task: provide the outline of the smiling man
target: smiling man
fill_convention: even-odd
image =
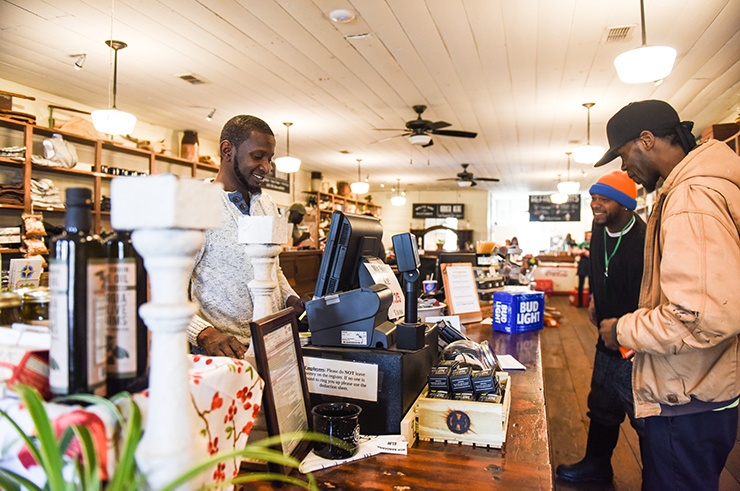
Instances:
[[[222,129],[219,146],[221,161],[220,169],[214,181],[223,185],[221,228],[206,231],[204,244],[197,254],[190,284],[191,298],[198,304],[199,310],[187,329],[190,343],[209,355],[242,358],[251,342],[249,324],[252,320],[253,306],[247,283],[255,277],[252,263],[244,245],[238,243],[238,217],[242,215],[263,216],[278,216],[278,210],[271,198],[262,192],[261,185],[265,177],[270,171],[276,143],[272,129],[262,120],[254,116],[238,115],[229,120]],[[291,288],[281,269],[277,267],[278,286],[271,300],[273,312],[291,305],[300,314],[303,310],[304,303]]]
[[[644,267],[638,310],[600,321],[600,335],[606,346],[616,350],[620,345],[635,351],[632,382],[636,416],[644,418],[645,424],[641,448],[643,461],[643,489],[719,489],[719,478],[737,434],[740,385],[740,200],[740,158],[723,142],[710,140],[697,147],[691,131],[693,122],[681,122],[675,110],[664,101],[648,100],[629,104],[612,117],[606,126],[610,148],[596,166],[604,165],[617,157],[622,158],[622,167],[632,179],[649,191],[655,190],[662,181],[648,224],[645,242]]]
[[[638,304],[643,265],[643,256],[646,224],[635,212],[637,191],[635,184],[624,171],[614,170],[602,176],[590,189],[593,220],[590,247],[590,273],[589,284],[592,294],[588,316],[597,327],[603,319],[618,317],[635,310]],[[557,466],[556,475],[561,479],[573,482],[601,481],[608,482],[613,480],[612,456],[619,437],[621,424],[627,414],[638,435],[642,435],[643,420],[635,418],[632,391],[632,363],[617,350],[608,348],[600,337],[597,342],[589,395],[587,400],[589,424],[585,457],[575,464]]]

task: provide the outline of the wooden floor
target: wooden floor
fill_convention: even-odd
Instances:
[[[589,390],[594,357],[597,331],[594,325],[589,322],[587,309],[578,309],[570,305],[567,296],[551,296],[546,304],[557,309],[564,315],[558,328],[547,328],[541,333],[542,355],[546,404],[551,441],[553,472],[560,463],[570,464],[578,461],[584,456],[588,424],[586,400]],[[555,490],[606,490],[629,491],[639,490],[641,485],[641,461],[636,433],[625,418],[612,461],[615,476],[613,484],[603,485],[576,485],[554,479]],[[740,444],[736,444],[721,477],[720,491],[740,490]]]

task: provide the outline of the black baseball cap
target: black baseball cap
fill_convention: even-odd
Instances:
[[[595,163],[594,168],[607,164],[616,158],[618,150],[626,143],[638,137],[643,130],[651,131],[664,130],[675,128],[681,124],[678,114],[674,108],[666,102],[658,100],[644,100],[630,103],[615,114],[607,123],[607,136],[610,147],[601,159]]]

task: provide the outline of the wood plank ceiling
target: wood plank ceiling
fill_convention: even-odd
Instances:
[[[71,103],[99,109],[108,105],[111,53],[103,41],[112,38],[125,41],[129,47],[119,52],[117,107],[136,114],[141,122],[182,130],[196,129],[202,137],[216,140],[222,124],[238,112],[263,117],[278,135],[278,155],[285,154],[285,121],[291,121],[291,155],[302,158],[304,167],[337,179],[356,181],[358,157],[373,189],[401,178],[402,187],[452,189],[456,183],[436,179],[455,176],[464,161],[477,176],[500,177],[501,181],[477,186],[499,192],[552,192],[559,174],[566,178],[566,152],[587,141],[585,102],[593,102],[591,142],[607,147],[604,128],[609,117],[629,101],[657,97],[671,102],[685,119],[695,120],[697,136],[706,126],[737,114],[740,103],[740,0],[646,0],[647,44],[673,46],[679,53],[673,72],[662,84],[626,85],[618,80],[612,62],[616,55],[641,44],[638,0],[203,0],[0,0],[0,78],[65,97]],[[410,145],[406,138],[376,128],[401,128],[415,116],[412,105],[428,105],[424,119],[448,121],[451,128],[477,132],[477,139],[437,136],[428,149]],[[571,172],[586,188],[601,172],[575,163]],[[341,8],[353,11],[357,19],[347,23],[331,22],[329,12]],[[617,26],[632,26],[626,39],[607,43],[607,32]],[[84,70],[73,71],[74,54],[87,53]],[[188,73],[206,82],[193,86],[176,77]],[[211,122],[204,118],[213,107],[217,110]]]

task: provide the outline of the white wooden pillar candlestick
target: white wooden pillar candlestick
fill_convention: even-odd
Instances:
[[[253,304],[253,320],[260,319],[275,312],[281,306],[273,306],[271,301],[273,293],[278,285],[277,281],[276,266],[277,258],[282,249],[280,245],[287,242],[287,221],[283,218],[267,216],[241,216],[238,222],[238,242],[244,244],[248,253],[252,258],[252,263],[254,270],[254,278],[248,284]]]
[[[133,245],[143,258],[150,282],[150,302],[140,307],[140,314],[151,332],[149,398],[144,434],[136,452],[137,464],[144,474],[151,489],[160,489],[198,462],[208,458],[207,449],[199,450],[193,431],[195,423],[191,410],[191,400],[188,377],[189,367],[186,327],[197,309],[188,299],[187,292],[195,254],[204,241],[203,229],[219,227],[221,218],[221,192],[219,186],[196,180],[178,178],[172,175],[113,179],[111,184],[112,206],[111,223],[116,230],[132,230]]]

